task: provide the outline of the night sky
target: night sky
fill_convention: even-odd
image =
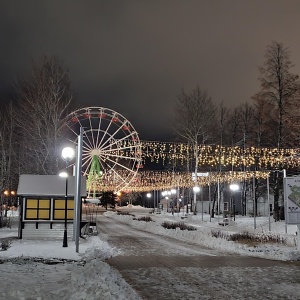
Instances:
[[[41,0],[0,0],[0,101],[12,96],[12,84],[16,79],[24,77],[29,69],[31,59],[38,59],[42,54],[55,55],[64,61],[70,72],[70,77],[78,106],[103,106],[117,111],[129,119],[138,132],[141,139],[158,140],[170,140],[172,136],[172,127],[174,104],[181,89],[191,90],[197,86],[206,90],[216,103],[223,101],[226,106],[231,107],[250,101],[250,97],[258,91],[259,87],[257,67],[263,64],[266,47],[273,41],[281,42],[291,50],[291,59],[295,66],[292,71],[300,75],[300,1],[282,0],[222,0],[218,1],[184,0],[139,0],[133,1],[95,0],[91,1]]]

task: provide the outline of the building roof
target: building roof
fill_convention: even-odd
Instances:
[[[61,196],[65,196],[66,192],[66,178],[63,178],[58,175],[34,175],[22,174],[19,179],[19,183],[17,193],[20,196]],[[68,196],[75,196],[75,176],[69,176],[67,182],[67,186]],[[87,193],[86,188],[86,177],[82,175],[81,180],[81,197],[86,197]]]

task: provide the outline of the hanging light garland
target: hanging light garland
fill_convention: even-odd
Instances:
[[[154,190],[169,190],[174,187],[191,188],[196,184],[191,172],[182,172],[160,171],[140,171],[136,177],[123,191],[138,192],[144,192]],[[269,175],[269,171],[251,171],[243,172],[232,171],[228,172],[212,172],[205,176],[197,178],[197,185],[202,186],[216,184],[217,182],[221,183],[232,183],[250,179],[254,177],[260,179],[266,179]],[[106,178],[105,175],[97,182],[93,182],[96,189],[100,191],[114,191],[118,185],[118,181],[115,181],[111,178]]]
[[[139,173],[136,181],[134,185],[131,185],[126,188],[127,191],[135,191],[144,192],[154,190],[169,190],[175,187],[187,188],[191,188],[195,186],[195,182],[193,178],[192,173],[188,172],[174,172],[152,171],[145,171]],[[227,183],[240,182],[244,180],[248,180],[254,177],[260,179],[266,179],[269,175],[269,171],[260,171],[238,172],[228,172],[210,172],[207,176],[197,177],[197,185],[202,186],[216,184],[217,182],[221,183]]]
[[[220,165],[224,167],[231,166],[238,168],[239,167],[248,167],[255,166],[266,169],[281,165],[292,167],[298,167],[300,164],[300,148],[295,149],[259,148],[252,147],[246,148],[234,146],[235,147],[226,147],[218,145],[199,145],[198,148],[199,158],[198,156],[199,166],[206,166],[215,167]],[[193,159],[194,147],[191,145],[180,143],[153,142],[149,141],[141,141],[141,146],[144,158],[148,158],[151,162],[155,162],[164,164],[166,160],[176,162],[176,165],[183,165],[187,159]]]
[[[215,169],[230,170],[226,172],[209,172],[209,176],[197,177],[197,184],[202,185],[215,184],[216,182],[225,183],[231,183],[249,179],[254,177],[264,179],[269,176],[269,171],[252,171],[250,169],[271,170],[277,168],[295,168],[300,166],[300,148],[292,149],[260,148],[251,147],[247,148],[237,147],[226,147],[218,145],[200,145],[198,148],[198,167],[207,170]],[[136,191],[167,190],[175,187],[192,188],[195,184],[191,172],[151,171],[142,171],[143,164],[148,161],[161,164],[171,163],[176,166],[185,166],[194,159],[194,146],[182,143],[172,143],[153,141],[140,141],[141,145],[140,149],[143,163],[137,165],[140,170],[137,175],[128,185],[125,189],[127,191]],[[114,191],[118,183],[118,178],[126,178],[126,173],[121,176],[102,175],[93,185],[98,191]],[[134,155],[124,151],[123,156]],[[124,149],[127,145],[128,141],[124,141]],[[116,171],[117,175],[126,171]],[[232,170],[250,170],[242,172]],[[120,144],[122,147],[122,140]]]

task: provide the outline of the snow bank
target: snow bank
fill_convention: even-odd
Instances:
[[[47,274],[52,274],[52,278],[66,278],[70,277],[70,280],[58,285],[57,280],[49,280],[46,286],[57,294],[57,298],[78,300],[89,299],[140,300],[140,298],[134,289],[124,280],[119,272],[109,266],[104,260],[110,257],[117,255],[118,251],[114,248],[110,247],[106,241],[101,240],[96,236],[89,237],[85,240],[80,239],[79,253],[76,253],[75,243],[70,241],[68,247],[62,247],[62,241],[36,240],[17,240],[17,227],[0,229],[0,238],[15,237],[11,241],[10,247],[5,251],[0,251],[0,259],[3,263],[0,266],[0,280],[13,283],[17,280],[15,274],[23,274],[20,287],[9,288],[9,291],[4,290],[0,292],[0,298],[7,299],[40,299],[35,297],[43,292],[37,284],[46,270]],[[52,262],[57,263],[61,263],[59,268],[54,265],[50,271]],[[34,267],[34,271],[30,270]]]
[[[71,270],[71,282],[72,288],[70,294],[70,299],[76,300],[89,299],[105,299],[126,300],[128,299],[137,300],[141,298],[138,295],[127,283],[116,270],[112,269],[109,265],[103,262],[98,259],[92,259],[84,265],[84,267],[80,268],[73,266]]]
[[[150,215],[154,222],[147,222],[134,220],[133,216],[127,215],[117,214],[113,212],[104,213],[111,218],[117,219],[127,223],[136,228],[146,231],[175,238],[181,240],[191,241],[190,242],[208,247],[242,255],[247,255],[269,259],[282,260],[300,260],[300,252],[296,247],[296,226],[290,226],[289,233],[284,233],[286,225],[282,222],[272,223],[273,231],[268,232],[267,228],[268,224],[268,219],[264,217],[257,218],[257,226],[255,230],[253,228],[253,218],[245,217],[238,217],[235,222],[228,226],[219,226],[216,219],[211,222],[207,221],[209,217],[205,216],[206,221],[202,221],[202,215],[195,216],[191,215],[187,218],[181,219],[181,215],[161,214],[156,214]],[[286,245],[270,243],[259,244],[254,247],[252,247],[221,238],[212,237],[212,230],[217,231],[223,231],[228,234],[246,231],[258,235],[281,235],[286,241]],[[197,231],[192,231],[176,229],[167,229],[161,226],[164,221],[171,222],[183,222],[189,225],[196,227]]]

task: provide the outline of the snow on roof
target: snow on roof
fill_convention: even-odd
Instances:
[[[23,196],[65,196],[66,190],[66,179],[61,177],[58,175],[37,175],[21,174],[19,180],[19,186],[18,184],[17,194]],[[75,196],[75,176],[68,176],[68,196]],[[81,196],[84,197],[87,195],[86,186],[86,177],[82,175],[81,180]]]

